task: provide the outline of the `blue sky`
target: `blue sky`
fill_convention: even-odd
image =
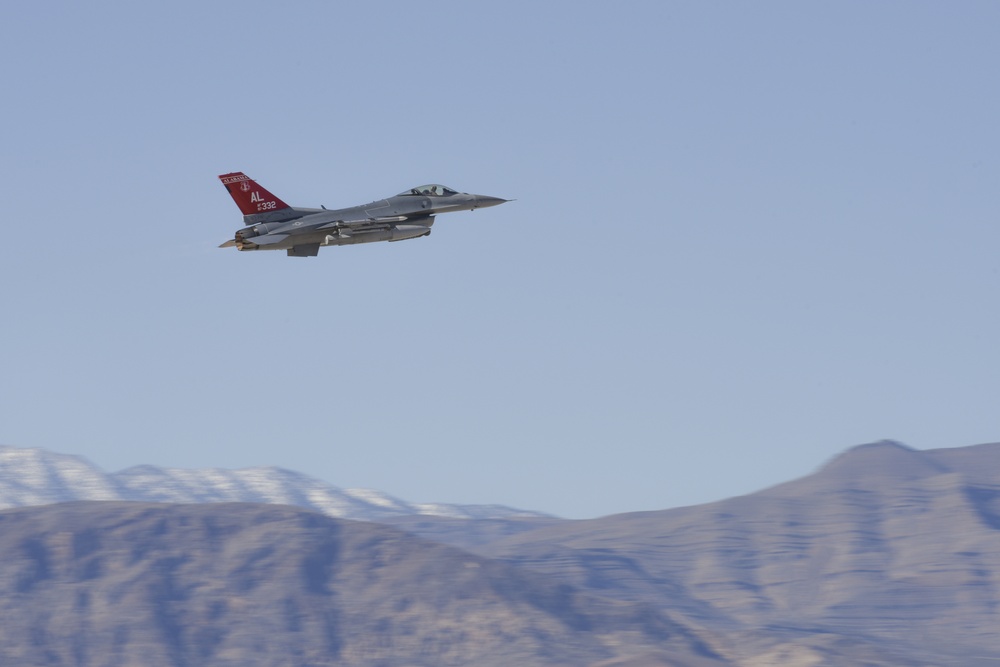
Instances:
[[[988,2],[738,2],[248,3],[24,3],[6,8],[0,30],[4,89],[0,159],[5,243],[0,248],[0,443],[80,454],[110,471],[141,463],[183,467],[280,465],[347,487],[373,487],[412,501],[510,504],[576,518],[697,503],[745,493],[806,473],[848,446],[888,437],[925,449],[1000,440],[1000,263],[997,3]],[[311,260],[217,249],[242,223],[217,174],[243,170],[292,205],[337,207],[363,203],[428,181],[518,201],[486,210],[442,216],[428,239],[326,249]]]

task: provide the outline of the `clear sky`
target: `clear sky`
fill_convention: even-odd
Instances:
[[[413,502],[503,503],[576,518],[705,502],[752,491],[809,472],[848,446],[888,437],[922,449],[1000,440],[1000,92],[1000,4],[993,2],[294,2],[10,3],[0,23],[2,70],[0,305],[0,443],[82,455],[110,471],[142,463],[181,467],[279,465],[343,486],[375,488]],[[242,225],[239,211],[215,177],[242,170],[292,205],[339,207],[371,201],[429,181],[518,201],[485,210],[441,216],[428,239],[324,249],[316,259],[216,248]]]

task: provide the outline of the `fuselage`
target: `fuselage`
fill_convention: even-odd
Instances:
[[[395,196],[362,205],[333,210],[289,207],[279,208],[265,197],[255,197],[253,192],[244,216],[247,226],[237,231],[233,242],[223,245],[234,245],[240,250],[287,250],[289,255],[308,256],[316,255],[319,247],[386,241],[398,241],[429,235],[436,214],[494,206],[508,200],[493,197],[463,193],[439,185],[429,185],[415,188]],[[256,201],[258,210],[252,209]]]

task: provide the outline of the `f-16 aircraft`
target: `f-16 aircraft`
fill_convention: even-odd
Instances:
[[[320,246],[334,246],[383,241],[398,241],[430,235],[435,214],[494,206],[509,201],[501,198],[463,193],[438,184],[415,187],[398,195],[359,206],[334,210],[291,207],[240,171],[218,176],[243,214],[246,226],[235,233],[235,238],[226,242],[219,247],[237,247],[240,251],[285,249],[288,256],[302,257],[317,256]]]

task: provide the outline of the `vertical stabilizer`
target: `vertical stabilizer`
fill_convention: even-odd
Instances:
[[[244,216],[250,216],[290,208],[287,204],[241,172],[236,172],[218,176],[222,183],[232,197]]]

